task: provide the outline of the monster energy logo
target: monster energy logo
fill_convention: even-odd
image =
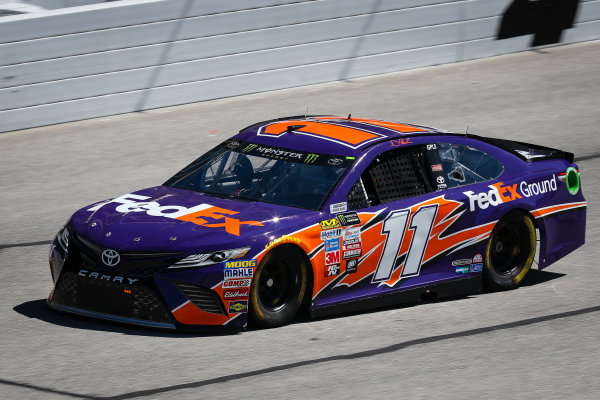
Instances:
[[[257,147],[259,146],[256,144],[250,144],[246,146],[242,151],[243,152],[248,152],[253,150]]]
[[[317,160],[319,156],[316,154],[311,153],[307,155],[304,161],[306,163],[313,163]]]

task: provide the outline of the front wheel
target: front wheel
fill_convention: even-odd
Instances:
[[[269,328],[284,325],[290,322],[301,307],[308,283],[308,267],[307,262],[297,248],[291,245],[280,245],[268,253],[261,262],[252,281],[250,293],[250,323],[256,326]]]
[[[494,228],[488,241],[485,256],[484,282],[486,287],[491,290],[502,290],[513,289],[517,287],[529,271],[533,262],[536,250],[536,234],[532,219],[524,213],[518,212],[513,212],[500,219]]]

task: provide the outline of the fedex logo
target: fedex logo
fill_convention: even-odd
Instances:
[[[98,204],[88,209],[87,211],[95,211],[110,203],[117,203],[115,210],[120,213],[137,212],[146,212],[148,215],[168,218],[191,222],[195,224],[211,228],[224,227],[226,232],[238,236],[240,235],[240,225],[264,226],[258,221],[243,221],[229,216],[238,214],[238,212],[206,204],[197,205],[190,208],[176,205],[161,205],[155,201],[149,201],[150,197],[132,194],[126,194],[112,200]]]
[[[500,204],[522,198],[521,194],[518,193],[517,188],[517,184],[505,186],[502,182],[497,182],[499,183],[487,186],[491,189],[489,191],[476,194],[472,191],[462,192],[469,197],[470,211],[476,211],[475,203],[481,209],[485,209],[490,206],[496,206]]]

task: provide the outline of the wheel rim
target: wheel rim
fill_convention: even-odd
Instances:
[[[529,233],[527,227],[522,224],[516,226],[512,224],[502,224],[493,234],[491,239],[490,254],[490,262],[492,267],[497,274],[504,276],[509,276],[522,267],[528,259],[531,249],[531,245],[529,241]]]
[[[266,264],[262,270],[259,278],[258,287],[258,297],[263,307],[267,310],[272,312],[281,310],[291,300],[298,296],[299,287],[298,283],[300,278],[299,271],[290,264],[284,261],[278,261]]]

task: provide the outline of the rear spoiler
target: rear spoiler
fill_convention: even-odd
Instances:
[[[468,136],[496,146],[505,150],[513,154],[526,162],[533,162],[554,159],[564,159],[571,163],[574,161],[574,154],[569,152],[564,151],[544,146],[517,141],[503,139],[483,137],[468,134]]]

